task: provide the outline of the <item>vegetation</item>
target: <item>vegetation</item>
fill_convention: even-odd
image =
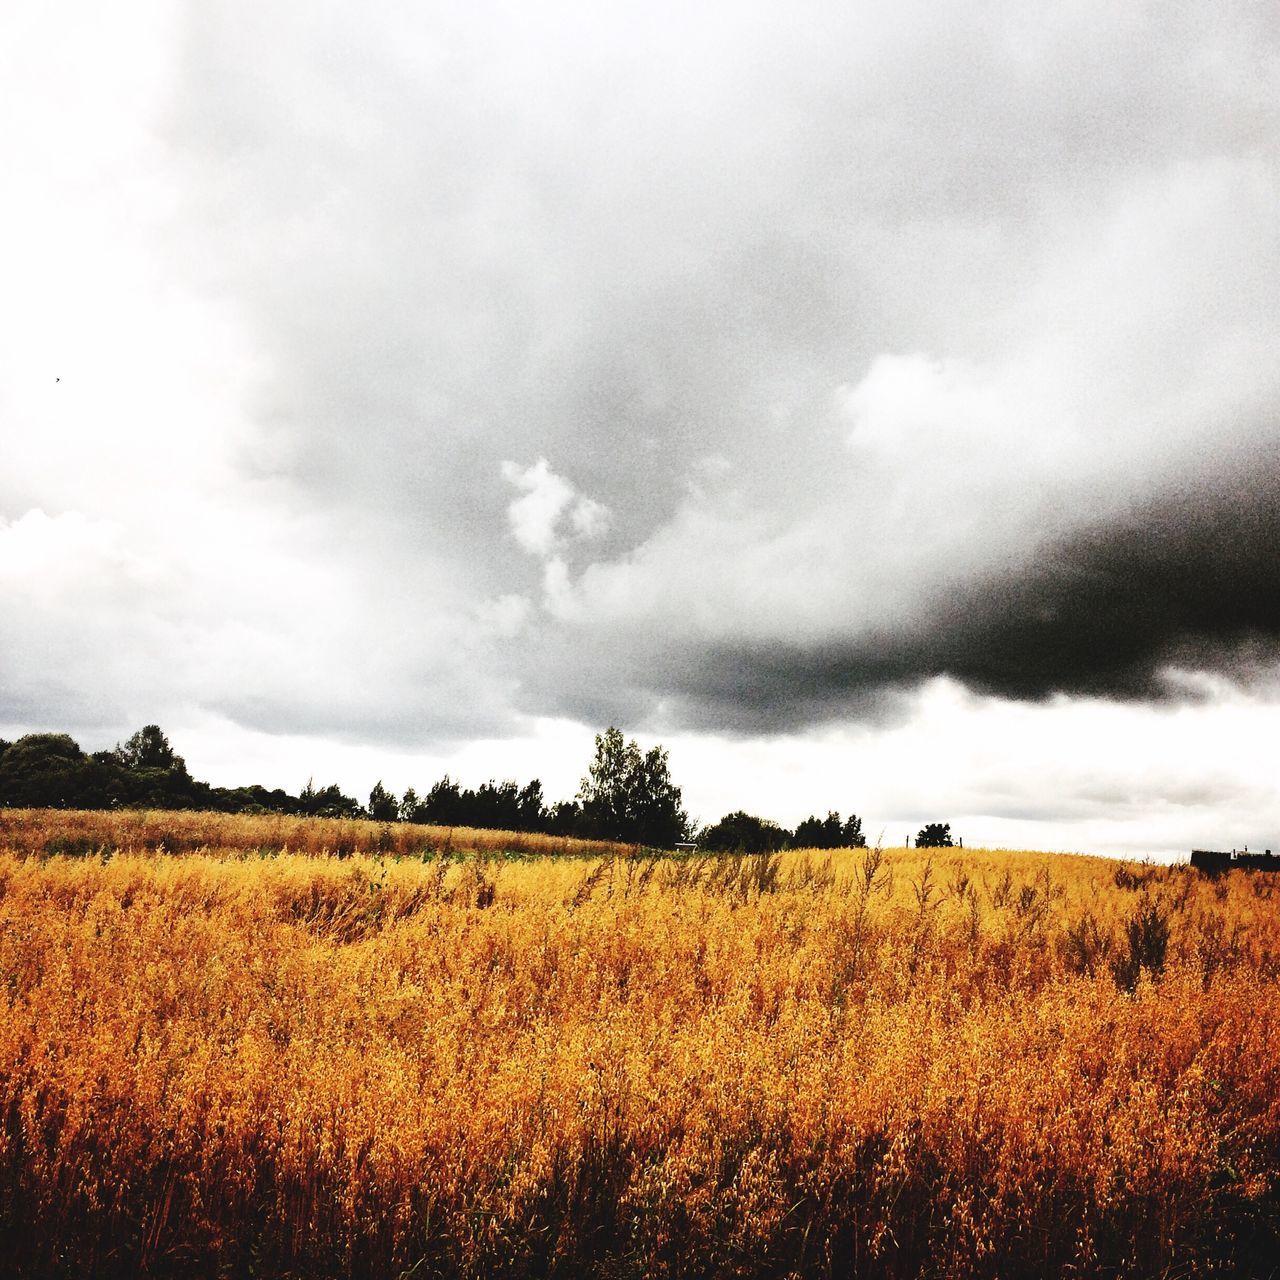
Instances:
[[[491,780],[474,790],[463,788],[446,774],[420,800],[411,787],[400,802],[399,813],[400,820],[437,825],[478,827],[558,834],[582,834],[579,807],[574,803],[562,802],[551,808],[546,807],[540,780],[535,779],[521,789],[511,779],[497,784]]]
[[[207,812],[151,810],[122,812],[0,809],[0,848],[24,857],[93,856],[108,859],[120,854],[201,854],[270,857],[293,854],[343,859],[358,855],[421,859],[441,855],[452,857],[475,856],[482,860],[510,858],[626,856],[635,853],[635,846],[542,834],[471,828],[377,823],[365,818],[341,820],[278,814],[233,815]]]
[[[667,752],[658,745],[645,752],[613,726],[595,738],[595,754],[575,799],[548,805],[538,778],[521,787],[514,780],[488,781],[473,789],[463,787],[447,774],[420,796],[412,786],[399,799],[378,780],[364,805],[334,784],[317,787],[311,778],[297,796],[258,785],[222,789],[193,778],[159,726],[149,724],[112,750],[87,754],[66,734],[31,734],[11,744],[0,740],[0,807],[47,807],[65,809],[154,809],[257,813],[485,829],[626,842],[668,849],[699,834],[683,807],[681,790],[671,778]],[[700,834],[702,847],[715,851],[765,853],[792,847],[824,849],[865,846],[861,818],[851,813],[846,821],[832,810],[824,820],[810,815],[793,832],[774,822],[737,811]]]
[[[690,833],[690,822],[681,805],[681,790],[671,781],[666,751],[657,745],[643,754],[635,740],[625,742],[622,733],[613,727],[595,738],[596,753],[578,794],[584,835],[670,849]]]
[[[951,848],[954,844],[949,823],[935,823],[926,824],[919,832],[916,838],[916,847],[921,848]]]
[[[400,800],[377,781],[365,807],[334,784],[317,787],[311,779],[297,796],[258,785],[222,789],[193,778],[159,726],[149,724],[113,750],[87,754],[66,734],[30,734],[11,744],[0,739],[0,807],[203,810],[231,813],[266,813],[505,830],[587,838],[618,838],[661,846],[674,844],[688,833],[688,820],[680,806],[680,790],[670,780],[665,750],[657,746],[642,756],[635,742],[625,743],[616,728],[597,738],[597,757],[583,786],[583,802],[560,802],[548,808],[537,778],[521,788],[513,780],[485,782],[475,789],[464,789],[446,774],[421,797],[410,787]]]
[[[851,813],[847,820],[842,821],[839,812],[831,811],[824,820],[811,816],[797,826],[792,843],[797,847],[804,848],[831,849],[846,847],[859,848],[865,847],[866,841],[863,835],[861,818]]]
[[[1212,881],[1191,871],[1044,855],[898,849],[668,858],[550,838],[278,815],[56,813],[0,810],[0,1253],[11,1276],[960,1277],[1266,1275],[1280,1249],[1280,914],[1268,874],[1234,870]]]
[[[699,845],[709,852],[731,852],[755,854],[772,852],[788,847],[793,839],[793,834],[772,821],[752,816],[740,810],[727,815],[714,825],[700,834]]]
[[[238,788],[218,788],[193,778],[158,726],[149,724],[114,749],[88,754],[67,734],[29,734],[12,743],[0,742],[0,806],[94,809],[201,809],[228,812],[261,811],[335,817],[360,816],[362,807],[333,784],[317,791],[310,782],[297,798],[281,790],[254,785]]]
[[[862,833],[862,819],[852,813],[847,820],[842,820],[838,812],[831,811],[824,820],[811,815],[800,823],[793,832],[772,821],[737,811],[726,816],[713,826],[700,833],[699,844],[703,849],[713,852],[765,853],[791,848],[814,849],[862,848],[867,844]]]

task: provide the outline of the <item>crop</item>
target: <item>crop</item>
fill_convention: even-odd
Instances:
[[[1235,872],[1213,882],[1183,868],[1123,866],[1097,858],[970,850],[857,850],[732,858],[657,858],[625,850],[511,858],[395,828],[389,849],[375,826],[200,815],[8,814],[0,816],[0,1249],[14,1276],[973,1276],[1264,1274],[1276,1252],[1280,1158],[1280,924],[1267,872]],[[206,839],[183,850],[137,835],[163,822],[190,837],[204,821]]]

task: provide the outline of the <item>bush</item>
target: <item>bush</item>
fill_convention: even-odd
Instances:
[[[1144,897],[1126,925],[1128,953],[1117,958],[1112,964],[1112,973],[1117,985],[1131,991],[1136,987],[1142,969],[1146,968],[1153,978],[1158,978],[1164,970],[1170,931],[1170,912],[1160,902]]]

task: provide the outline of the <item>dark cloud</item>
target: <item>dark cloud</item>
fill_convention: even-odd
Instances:
[[[1155,702],[1197,696],[1197,686],[1177,677],[1180,672],[1214,673],[1243,684],[1273,672],[1280,657],[1280,466],[1267,454],[1189,489],[1146,499],[1118,516],[1047,541],[1002,572],[943,584],[915,607],[910,624],[889,618],[844,640],[827,636],[809,644],[776,640],[710,644],[690,643],[673,620],[671,633],[637,637],[630,649],[614,646],[590,659],[573,649],[578,674],[569,706],[585,719],[654,719],[685,727],[745,733],[793,731],[813,723],[850,718],[891,722],[906,710],[907,695],[926,680],[946,675],[979,693],[1032,702],[1067,694]],[[535,685],[535,696],[563,697]],[[564,667],[554,665],[557,689]]]
[[[1058,693],[1157,699],[1178,692],[1166,676],[1169,668],[1216,672],[1246,679],[1273,664],[1280,649],[1280,466],[1269,456],[1252,472],[1229,482],[1218,476],[1201,491],[1149,502],[1120,523],[1083,531],[1050,548],[1014,580],[966,586],[954,608],[942,609],[937,630],[923,650],[927,663],[981,691],[1009,697],[1039,699]]]

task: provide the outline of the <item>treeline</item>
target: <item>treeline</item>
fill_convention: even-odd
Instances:
[[[582,824],[582,806],[575,801],[562,801],[548,807],[540,780],[535,779],[520,788],[514,780],[488,781],[473,789],[462,787],[447,774],[420,797],[412,786],[399,799],[378,782],[369,797],[368,816],[374,820],[388,822],[397,821],[446,826],[459,826],[564,835],[577,835]]]
[[[488,781],[471,790],[446,775],[421,794],[411,787],[398,797],[378,782],[364,805],[334,784],[318,787],[311,781],[296,795],[256,784],[228,789],[194,779],[158,725],[148,725],[111,750],[85,753],[69,734],[29,734],[12,743],[0,739],[0,807],[108,809],[121,808],[184,809],[346,818],[505,830],[617,841],[669,849],[687,841],[712,852],[768,853],[787,848],[865,847],[862,818],[830,810],[825,817],[811,816],[792,829],[738,810],[700,831],[683,809],[680,788],[671,780],[666,751],[658,745],[645,752],[612,727],[595,738],[595,753],[575,799],[549,803],[537,778],[520,787],[514,780]],[[950,826],[933,822],[918,834],[917,845],[951,845]]]
[[[192,777],[160,728],[150,724],[111,750],[86,753],[70,735],[54,733],[29,734],[12,743],[0,739],[0,806],[99,809],[124,808],[193,809],[226,812],[274,812],[305,816],[362,817],[364,808],[335,785],[316,790],[310,783],[298,796],[257,785],[234,788],[216,787]]]
[[[576,801],[547,807],[539,780],[520,789],[514,781],[488,782],[474,790],[462,788],[447,775],[420,798],[411,787],[399,800],[378,782],[365,806],[334,784],[318,787],[310,780],[297,795],[255,784],[233,788],[218,787],[194,778],[159,727],[151,724],[111,750],[85,753],[69,734],[29,734],[12,743],[0,739],[0,804],[8,807],[197,809],[224,812],[274,812],[288,815],[402,821],[567,834],[582,812]]]
[[[0,739],[0,807],[105,809],[144,808],[280,814],[507,830],[672,847],[694,834],[679,791],[670,778],[666,750],[657,746],[645,752],[614,728],[596,737],[596,752],[576,799],[549,804],[537,778],[522,787],[512,780],[485,782],[475,789],[464,788],[447,775],[420,795],[412,786],[399,798],[378,781],[364,805],[334,784],[317,787],[312,780],[297,794],[255,785],[225,789],[194,778],[159,726],[148,725],[111,750],[86,753],[70,735],[53,733],[29,734],[11,743]]]
[[[726,816],[700,834],[699,843],[703,849],[719,852],[767,853],[789,848],[819,848],[866,847],[861,818],[853,814],[843,820],[838,812],[830,811],[825,818],[810,816],[792,830],[766,819],[737,811]]]

